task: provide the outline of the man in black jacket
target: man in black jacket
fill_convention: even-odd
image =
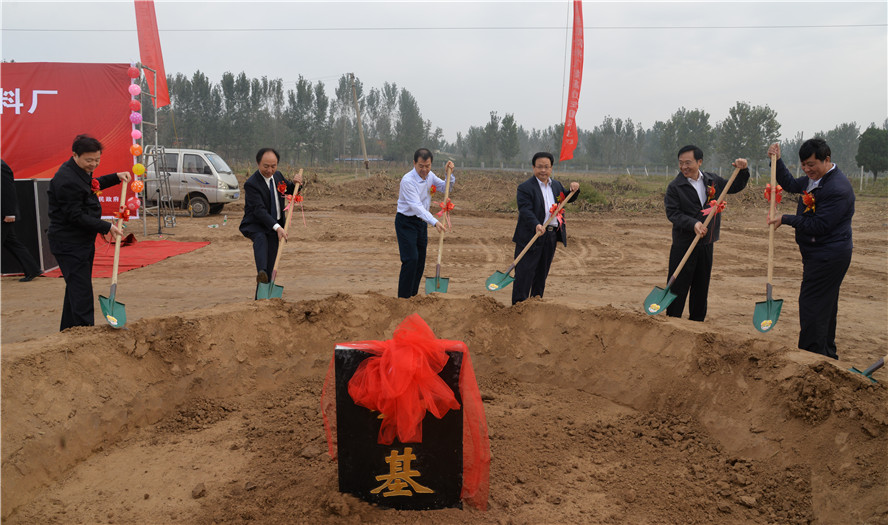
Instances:
[[[12,170],[5,161],[0,160],[2,167],[2,187],[0,193],[2,200],[2,214],[3,220],[0,232],[2,247],[8,250],[18,260],[25,276],[19,280],[22,282],[27,282],[32,280],[42,273],[40,267],[27,248],[17,237],[15,227],[15,222],[19,215],[19,210],[14,181],[14,175]]]
[[[96,233],[106,234],[110,232],[115,238],[124,234],[117,226],[101,219],[101,204],[97,196],[98,191],[130,180],[130,174],[126,172],[106,175],[93,179],[92,174],[99,164],[103,147],[98,140],[87,135],[77,135],[72,146],[73,157],[61,166],[50,182],[48,192],[48,209],[49,221],[48,236],[50,249],[57,261],[66,284],[60,331],[73,326],[94,326],[94,302],[91,277],[95,251]]]
[[[824,139],[814,138],[804,142],[798,152],[804,176],[794,179],[781,159],[779,144],[771,144],[767,153],[777,157],[777,181],[787,192],[799,194],[796,214],[779,215],[769,219],[769,224],[786,224],[795,228],[795,237],[802,257],[803,271],[799,300],[799,314],[800,330],[798,348],[838,359],[835,341],[839,290],[850,263],[853,249],[851,223],[854,212],[855,195],[850,181],[830,159],[831,151]]]
[[[286,203],[284,193],[292,195],[296,183],[302,184],[302,175],[296,174],[293,182],[287,181],[277,169],[280,156],[278,152],[271,148],[261,148],[256,155],[258,169],[244,184],[245,201],[244,216],[239,227],[240,232],[252,241],[257,273],[257,283],[267,283],[271,274],[280,242],[286,242],[288,236],[284,228]]]
[[[515,277],[512,294],[512,305],[525,300],[530,296],[543,297],[547,277],[554,255],[558,240],[566,246],[566,226],[562,216],[553,218],[544,229],[543,225],[561,201],[566,197],[565,189],[560,182],[551,178],[555,157],[549,152],[540,152],[533,155],[532,162],[534,176],[517,187],[517,203],[519,215],[512,241],[515,242],[515,258],[520,253],[537,232],[541,234],[515,268]],[[568,202],[574,201],[579,194],[579,182],[570,182],[570,191],[577,191]]]
[[[670,289],[677,297],[667,308],[667,316],[681,317],[689,294],[689,319],[703,322],[707,312],[709,287],[713,260],[714,244],[719,239],[720,225],[720,214],[712,218],[707,228],[703,228],[704,216],[703,212],[709,202],[717,199],[728,182],[714,173],[702,172],[703,152],[699,147],[688,145],[680,149],[678,155],[680,172],[667,187],[665,198],[665,208],[667,217],[672,224],[672,245],[670,251],[668,281],[697,235],[701,238]],[[737,158],[732,165],[741,170],[728,192],[736,194],[746,187],[750,175],[746,159]]]

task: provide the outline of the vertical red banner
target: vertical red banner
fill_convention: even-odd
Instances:
[[[582,6],[582,0],[573,0],[573,33],[571,53],[571,63],[568,102],[559,161],[573,159],[573,154],[578,142],[578,133],[575,119],[578,107],[582,81],[584,50],[584,40]]]
[[[154,74],[146,70],[145,75],[149,91],[156,97],[156,107],[158,108],[169,105],[170,101],[159,36],[154,4],[153,0],[135,0],[135,10],[141,61],[142,65],[157,71],[156,92],[155,87]]]

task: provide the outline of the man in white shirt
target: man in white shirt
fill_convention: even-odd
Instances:
[[[431,151],[425,148],[419,148],[414,154],[414,169],[403,176],[400,185],[395,226],[401,261],[398,289],[398,298],[409,298],[417,294],[423,277],[428,241],[428,225],[433,225],[438,232],[445,232],[445,227],[429,210],[433,188],[443,196],[445,188],[445,181],[435,175],[431,170],[433,159]],[[452,161],[448,161],[445,170],[454,168]],[[452,173],[450,180],[452,186],[456,178]]]

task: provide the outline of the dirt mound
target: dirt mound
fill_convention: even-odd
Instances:
[[[137,319],[124,330],[96,327],[4,346],[2,416],[2,510],[4,523],[434,523],[888,523],[886,451],[888,447],[888,389],[810,355],[766,340],[689,330],[668,321],[613,307],[578,308],[536,300],[506,308],[489,296],[393,298],[369,292],[293,303],[278,300],[226,304],[169,317]],[[323,377],[336,342],[390,338],[395,325],[417,311],[440,338],[465,340],[471,352],[487,414],[492,455],[489,510],[392,511],[372,506],[337,492],[336,465],[327,457],[318,404]]]

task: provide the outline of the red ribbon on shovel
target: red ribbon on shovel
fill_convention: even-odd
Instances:
[[[720,213],[724,210],[726,206],[725,200],[720,203],[715,200],[711,200],[709,203],[709,208],[702,210],[703,215],[705,216],[709,214],[714,212],[716,214]]]
[[[564,211],[563,206],[558,212],[555,217],[559,226],[563,223],[563,217]],[[555,212],[558,207],[558,204],[553,204],[550,208],[549,213],[551,214]],[[561,196],[563,199],[563,192]]]
[[[450,219],[450,213],[455,207],[451,200],[452,199],[447,198],[446,202],[439,202],[440,210],[436,215],[438,217],[443,219],[441,220],[445,223],[447,230],[452,230],[452,227]]]

